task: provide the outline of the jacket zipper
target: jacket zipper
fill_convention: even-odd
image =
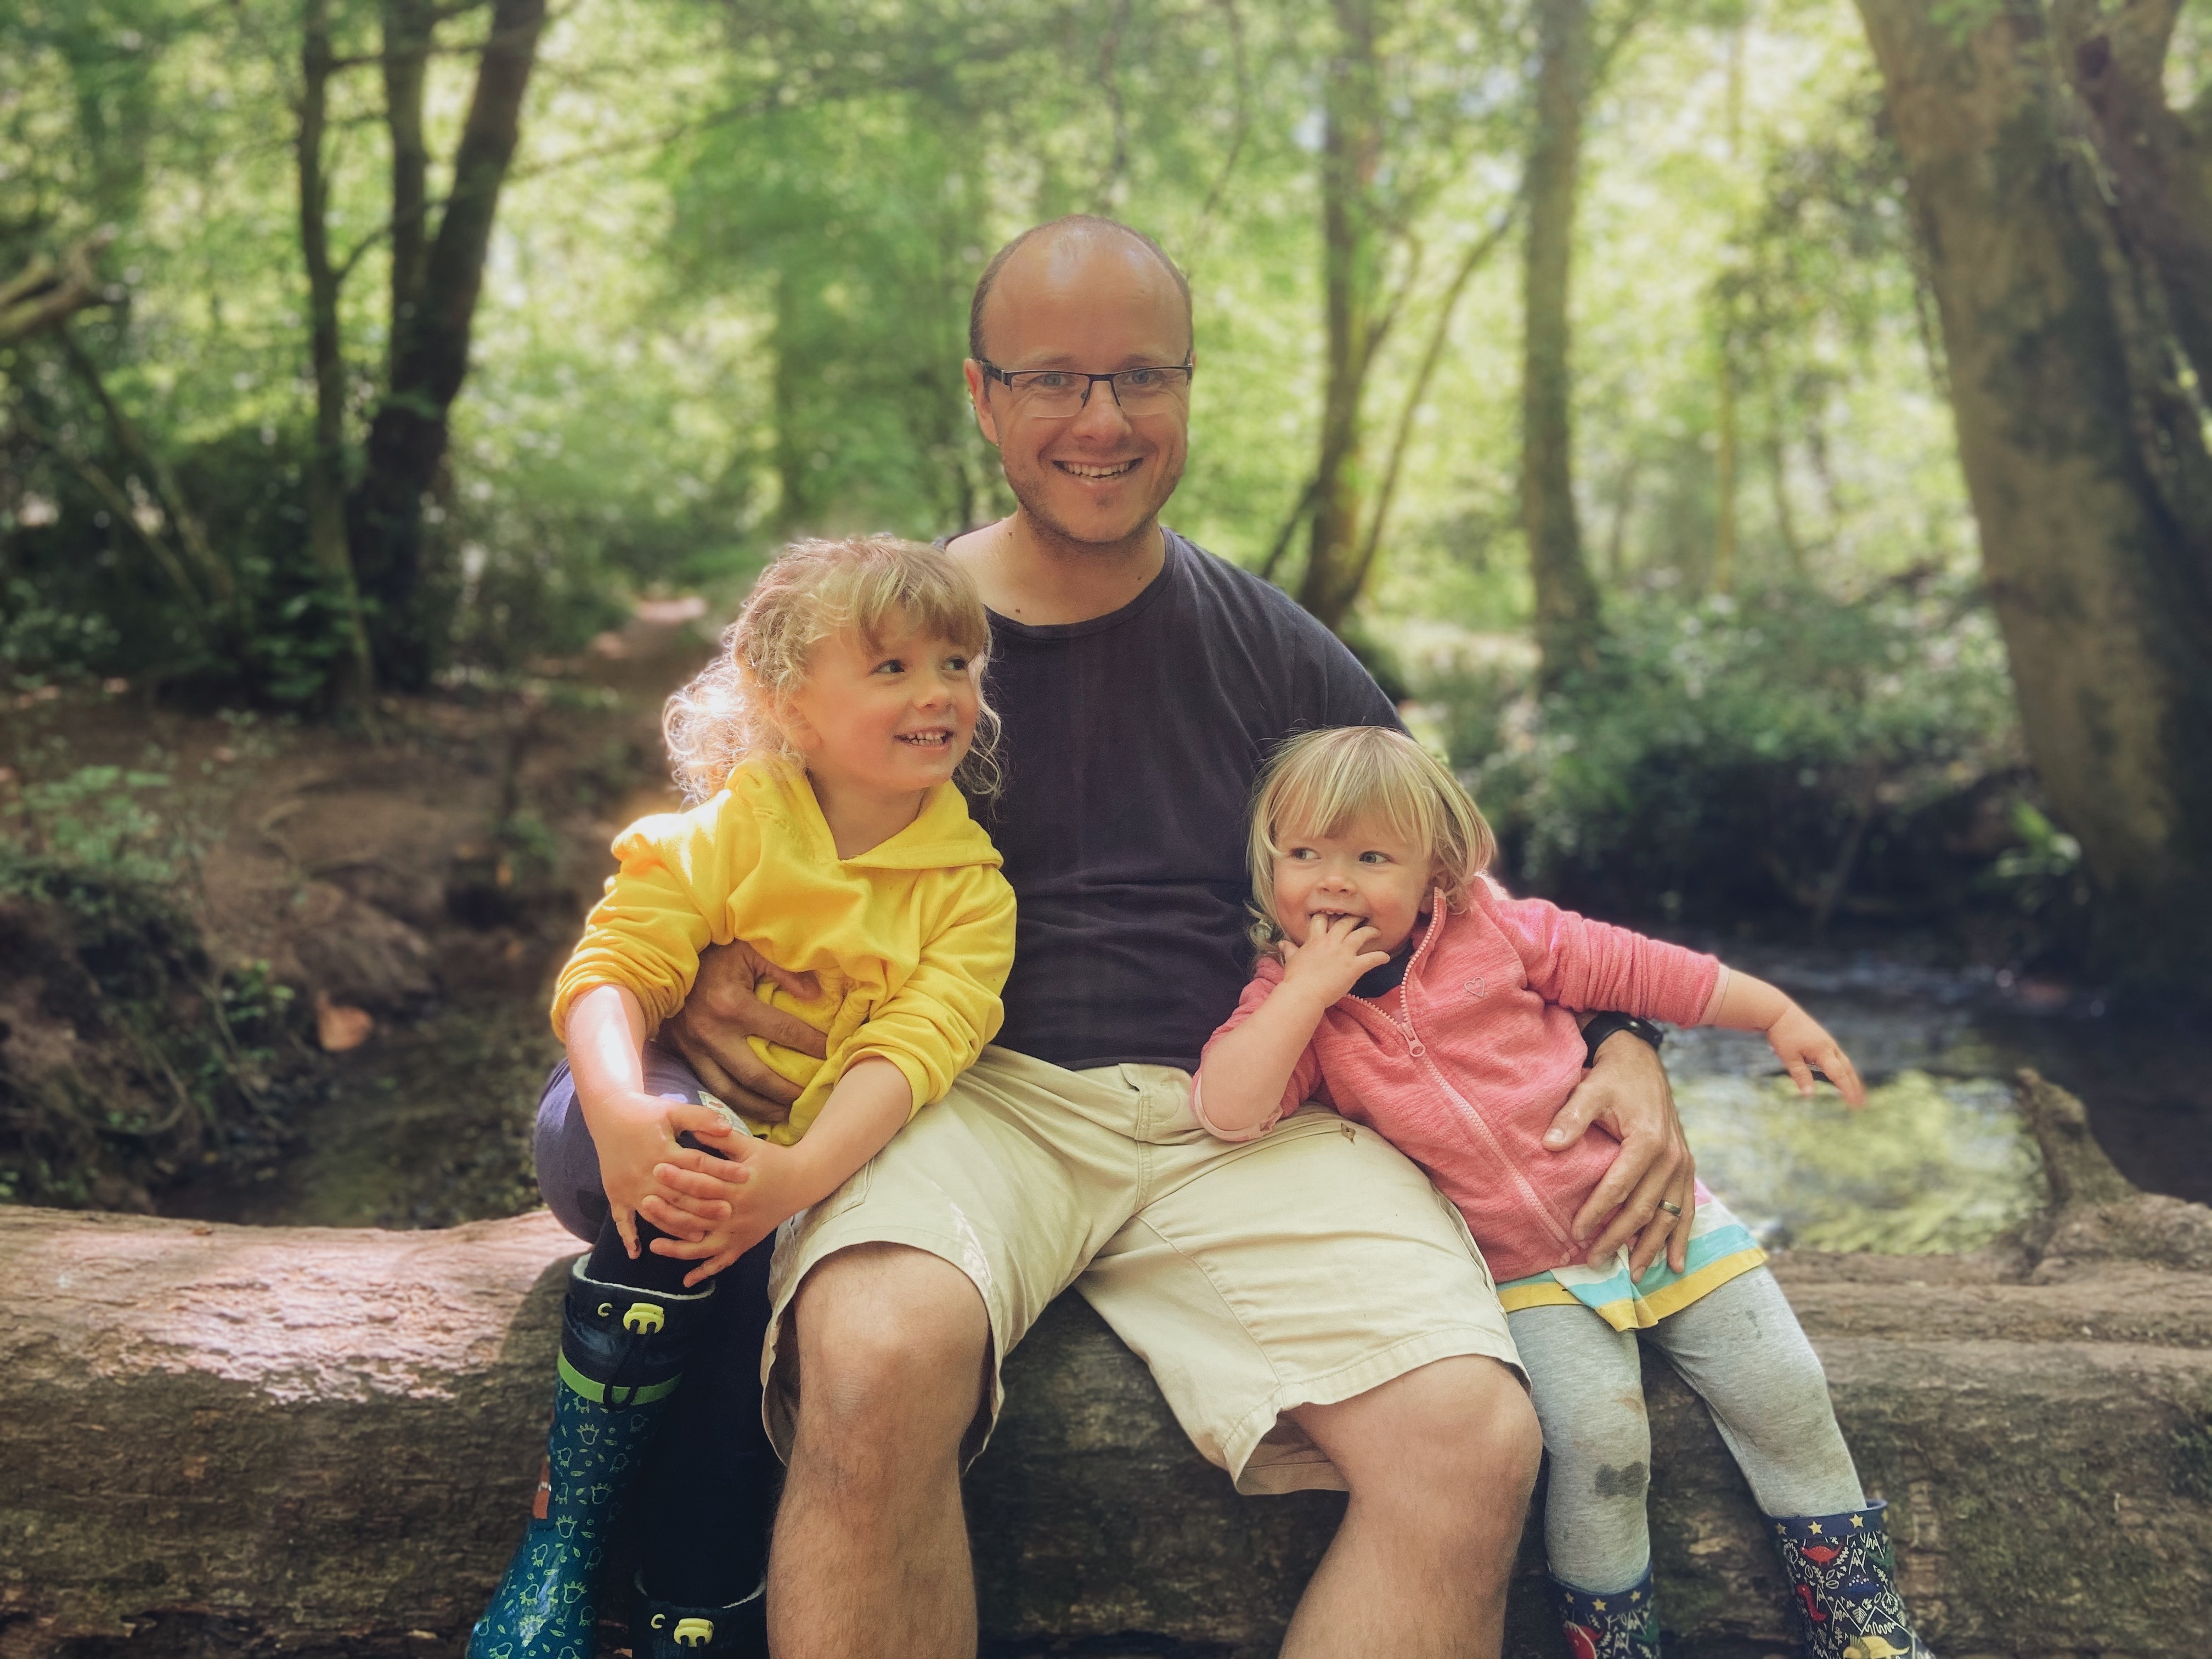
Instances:
[[[1405,1016],[1402,1023],[1392,1017],[1385,1007],[1370,999],[1360,999],[1400,1030],[1411,1056],[1420,1061],[1438,1088],[1460,1106],[1479,1128],[1495,1161],[1510,1174],[1526,1203],[1564,1250],[1571,1255],[1574,1243],[1570,1234],[1561,1228],[1525,1173],[1504,1152],[1490,1125],[1471,1102],[1449,1084],[1420,1039],[1411,1009],[1408,990],[1414,969],[1427,950],[1443,919],[1442,896],[1438,894],[1430,931],[1398,986],[1399,1001]]]

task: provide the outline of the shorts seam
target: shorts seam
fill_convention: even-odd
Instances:
[[[1492,1358],[1526,1378],[1516,1353],[1511,1359],[1496,1351],[1501,1333],[1510,1346],[1510,1334],[1472,1325],[1453,1324],[1405,1337],[1286,1390],[1280,1389],[1236,1424],[1227,1442],[1232,1480],[1241,1492],[1251,1458],[1273,1423],[1298,1406],[1340,1404],[1439,1359],[1459,1357]],[[1331,1462],[1316,1445],[1312,1456],[1290,1456],[1269,1462],[1269,1469]],[[1331,1387],[1356,1374],[1386,1372],[1341,1393]],[[1428,1356],[1412,1364],[1389,1370],[1391,1360],[1406,1352],[1425,1351]],[[1233,1449],[1243,1445],[1241,1456]]]
[[[1144,1226],[1181,1260],[1192,1266],[1216,1296],[1217,1299],[1255,1350],[1267,1359],[1271,1379],[1279,1389],[1283,1381],[1275,1355],[1239,1310],[1206,1263],[1145,1218],[1142,1211],[1131,1218]]]

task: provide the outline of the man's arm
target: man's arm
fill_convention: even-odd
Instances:
[[[769,1123],[783,1121],[801,1090],[762,1062],[747,1041],[751,1036],[795,1052],[826,1059],[826,1035],[795,1016],[759,998],[755,988],[759,979],[771,979],[793,997],[811,1002],[821,994],[814,974],[793,974],[769,961],[748,943],[738,941],[701,951],[696,978],[683,1006],[659,1027],[659,1039],[676,1049],[708,1090],[748,1118]]]
[[[1586,1239],[1609,1214],[1613,1218],[1589,1244],[1587,1260],[1600,1261],[1626,1243],[1631,1244],[1631,1273],[1639,1275],[1664,1249],[1672,1267],[1684,1270],[1690,1219],[1694,1212],[1694,1161],[1674,1105],[1670,1085],[1656,1051],[1630,1032],[1621,1031],[1603,1042],[1594,1063],[1546,1133],[1544,1146],[1559,1152],[1577,1142],[1592,1123],[1598,1123],[1621,1142],[1618,1157],[1572,1223],[1577,1242]],[[1662,1200],[1678,1206],[1680,1217],[1659,1207]]]

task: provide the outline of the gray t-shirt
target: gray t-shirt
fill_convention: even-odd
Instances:
[[[1003,719],[1004,793],[975,809],[1000,849],[1018,902],[1016,951],[1000,1044],[1071,1070],[1133,1061],[1194,1068],[1204,1042],[1234,1008],[1249,970],[1247,823],[1251,788],[1265,757],[1286,736],[1322,726],[1399,724],[1392,705],[1345,646],[1279,590],[1168,532],[1164,570],[1134,600],[1113,614],[1066,626],[1032,627],[995,615],[987,695]]]

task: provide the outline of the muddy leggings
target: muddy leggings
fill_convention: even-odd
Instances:
[[[768,1279],[774,1235],[715,1277],[706,1328],[649,1452],[634,1496],[641,1576],[653,1597],[686,1607],[726,1607],[749,1595],[761,1581],[781,1468],[762,1426],[759,1364],[769,1316]],[[597,1156],[564,1060],[550,1075],[537,1114],[534,1146],[539,1185],[550,1209],[568,1231],[594,1245],[587,1274],[604,1282],[659,1291],[674,1291],[696,1263],[643,1250],[635,1261],[628,1258],[600,1184]],[[647,1092],[696,1101],[701,1085],[679,1059],[649,1043],[645,1053]],[[641,1247],[662,1234],[640,1216],[636,1229]]]
[[[1508,1322],[1526,1368],[1550,1463],[1546,1498],[1546,1541],[1553,1577],[1585,1592],[1609,1595],[1636,1585],[1651,1560],[1646,1509],[1650,1447],[1636,1333],[1616,1331],[1583,1305],[1548,1305],[1512,1312]],[[1728,1282],[1643,1334],[1703,1398],[1764,1512],[1771,1516],[1829,1515],[1863,1507],[1863,1498],[1855,1466],[1835,1420],[1822,1369],[1777,1282],[1763,1266]]]

